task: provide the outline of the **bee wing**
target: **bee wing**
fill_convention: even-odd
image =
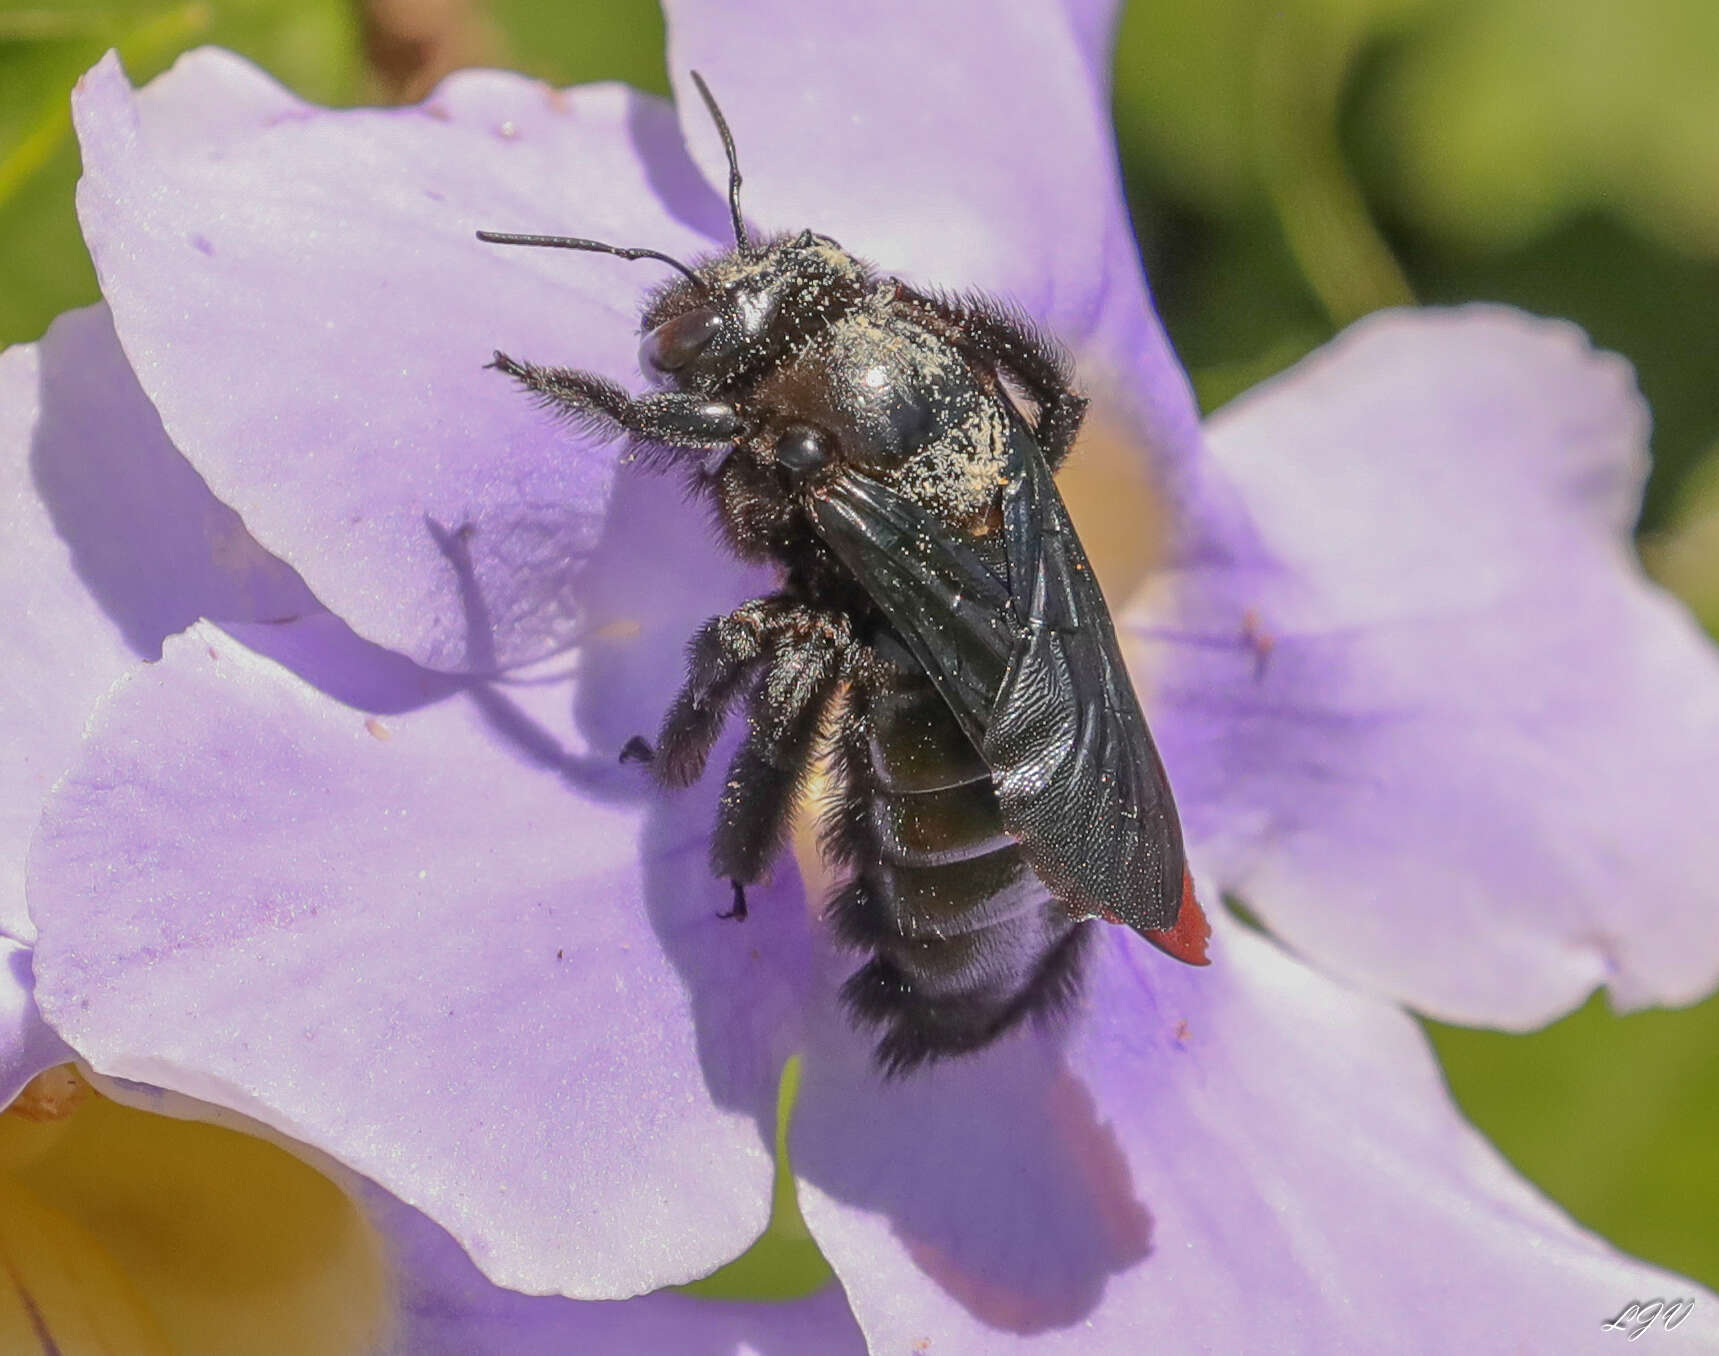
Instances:
[[[976,553],[911,500],[865,476],[852,472],[841,475],[813,502],[818,531],[884,611],[918,663],[932,679],[976,748],[983,748],[995,698],[1017,640],[1007,584]]]
[[[1033,868],[1076,916],[1099,915],[1148,933],[1174,926],[1187,890],[1182,834],[1168,781],[1120,654],[1108,608],[1038,444],[1028,431],[1017,425],[1002,506],[1016,639],[980,750],[992,769],[1006,827],[1018,837]]]
[[[877,602],[935,684],[992,770],[1005,826],[1020,842],[1029,863],[1074,917],[1102,916],[1148,933],[1172,928],[1184,901],[1185,863],[1180,827],[1165,774],[1125,670],[1105,603],[1043,455],[1029,429],[1016,423],[1002,504],[1007,580],[917,504],[879,483],[850,472],[837,477],[813,505],[820,533]]]

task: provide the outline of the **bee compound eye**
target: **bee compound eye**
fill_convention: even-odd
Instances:
[[[795,423],[789,425],[778,438],[775,451],[778,463],[791,472],[797,474],[805,474],[821,467],[827,462],[834,442],[826,431],[810,424]]]
[[[669,319],[647,333],[640,344],[639,359],[641,367],[648,372],[669,376],[682,371],[701,354],[720,328],[721,322],[718,313],[709,307],[699,307]]]

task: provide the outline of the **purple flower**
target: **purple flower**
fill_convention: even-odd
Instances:
[[[637,264],[479,247],[473,230],[564,230],[687,256],[726,238],[720,151],[693,98],[673,108],[614,87],[555,92],[507,74],[458,75],[416,110],[331,113],[306,107],[230,56],[200,52],[137,96],[110,60],[80,87],[81,215],[108,301],[0,361],[0,405],[29,588],[12,651],[42,657],[17,735],[33,779],[4,821],[15,842],[33,832],[28,888],[0,900],[6,932],[34,948],[34,997],[52,1030],[97,1071],[222,1107],[345,1166],[452,1236],[495,1286],[590,1299],[631,1296],[709,1272],[765,1227],[777,1076],[790,1053],[805,1056],[792,1155],[806,1217],[874,1351],[1583,1349],[1628,1300],[1700,1293],[1682,1336],[1714,1332],[1714,1298],[1612,1251],[1532,1192],[1460,1119],[1402,1002],[1469,1021],[1527,1025],[1568,1009],[1602,981],[1626,1004],[1692,1000],[1719,976],[1706,806],[1719,791],[1719,663],[1684,615],[1642,580],[1627,543],[1644,461],[1645,417],[1625,368],[1567,328],[1497,309],[1379,315],[1201,430],[1138,273],[1104,120],[1107,8],[876,4],[853,16],[805,5],[670,6],[672,72],[704,71],[737,130],[752,220],[819,230],[910,279],[1007,294],[1076,349],[1096,409],[1081,471],[1128,477],[1157,507],[1126,522],[1109,592],[1183,809],[1205,898],[1239,892],[1283,945],[1216,917],[1210,969],[1176,967],[1120,929],[1104,929],[1084,1002],[1068,1024],[886,1086],[832,998],[846,971],[787,865],[735,927],[703,862],[717,781],[665,800],[614,761],[627,736],[656,726],[697,622],[764,586],[722,554],[678,491],[554,425],[483,365],[494,347],[635,383]],[[484,1304],[642,1324],[679,1296],[615,1307],[508,1298],[471,1275]],[[853,1320],[827,1305],[783,1349],[842,1349]]]
[[[4,448],[5,577],[14,583],[6,638],[22,662],[3,728],[21,776],[8,780],[0,811],[8,875],[0,902],[0,1113],[37,1074],[87,1052],[67,1045],[38,1011],[32,967],[35,927],[24,907],[24,846],[57,775],[77,758],[87,716],[106,689],[162,670],[140,668],[139,658],[159,657],[164,636],[192,627],[168,652],[196,638],[242,655],[225,633],[193,622],[203,613],[230,618],[315,614],[280,630],[289,647],[330,621],[290,570],[261,550],[173,447],[120,350],[105,308],[62,316],[41,344],[0,353],[0,448]],[[244,1252],[220,1272],[269,1293],[268,1315],[284,1329],[312,1315],[329,1331],[376,1333],[387,1349],[417,1356],[527,1356],[580,1350],[790,1353],[809,1337],[831,1353],[864,1349],[839,1291],[780,1306],[728,1303],[666,1293],[615,1305],[522,1295],[491,1284],[438,1223],[323,1155],[311,1156],[347,1190],[383,1248],[392,1276],[387,1291],[359,1304],[365,1286],[248,1272]],[[210,1349],[208,1324],[230,1320],[235,1295],[198,1296],[220,1285],[195,1269],[209,1252],[179,1243],[197,1225],[174,1181],[142,1184],[116,1204],[88,1188],[58,1207],[73,1223],[46,1235],[26,1208],[38,1194],[29,1170],[19,1175],[7,1116],[0,1116],[0,1248],[24,1265],[0,1290],[0,1336],[27,1320],[68,1350],[83,1349],[103,1333],[139,1349]],[[218,1092],[167,1073],[178,1056],[163,1046],[144,1059],[91,1060],[101,1071],[138,1081],[100,1080],[103,1091],[147,1109],[237,1126],[303,1151],[311,1137],[286,1131],[235,1085]],[[378,650],[326,646],[315,653],[327,688],[381,706],[415,681],[441,682]],[[122,1212],[145,1259],[130,1270],[78,1246],[80,1203],[87,1196],[85,1233]],[[305,1038],[350,1041],[341,1013],[301,1007],[291,1021]],[[146,830],[106,857],[108,867],[150,870],[136,854],[164,852]],[[284,876],[269,886],[278,907],[315,909],[314,898]],[[504,1117],[510,1094],[494,1069],[478,1115]],[[217,1040],[241,1049],[258,1039],[235,1007]],[[213,1002],[184,990],[193,1024],[212,1019]],[[164,1278],[181,1280],[185,1295],[163,1307],[154,1293]],[[266,1026],[285,1015],[278,991],[259,1006]],[[56,925],[43,914],[40,955],[52,955]],[[329,1300],[342,1297],[347,1311],[330,1318]],[[104,1163],[91,1172],[97,1182],[114,1170]],[[223,1183],[219,1190],[244,1194],[244,1183]],[[172,832],[199,831],[188,816]],[[304,782],[286,796],[318,792]],[[281,1227],[264,1214],[260,1231]],[[141,781],[123,794],[149,794]]]

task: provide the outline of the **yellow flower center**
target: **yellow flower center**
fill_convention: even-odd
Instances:
[[[101,1097],[68,1066],[45,1073],[0,1120],[0,1352],[119,1356],[370,1352],[386,1335],[391,1307],[382,1242],[349,1197],[330,1179],[271,1143],[227,1128],[151,1114]]]

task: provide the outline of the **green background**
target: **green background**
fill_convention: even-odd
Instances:
[[[1397,302],[1493,299],[1572,319],[1635,363],[1655,414],[1654,467],[1640,533],[1648,564],[1716,627],[1719,615],[1719,5],[1707,0],[1137,0],[1125,10],[1117,60],[1116,117],[1131,210],[1165,321],[1208,410],[1308,351],[1365,311]],[[36,338],[56,313],[97,295],[70,205],[78,166],[65,110],[71,82],[111,45],[141,82],[190,45],[218,42],[250,56],[307,97],[334,104],[414,98],[441,69],[463,64],[507,65],[564,84],[611,77],[666,92],[660,13],[645,0],[506,0],[358,6],[346,0],[209,0],[177,5],[0,2],[0,344]],[[1522,1037],[1428,1025],[1460,1104],[1515,1164],[1576,1217],[1630,1251],[1719,1287],[1718,999],[1687,1010],[1614,1017],[1598,998],[1553,1028]],[[707,1289],[730,1294],[798,1289],[823,1274],[785,1198],[773,1237]]]

